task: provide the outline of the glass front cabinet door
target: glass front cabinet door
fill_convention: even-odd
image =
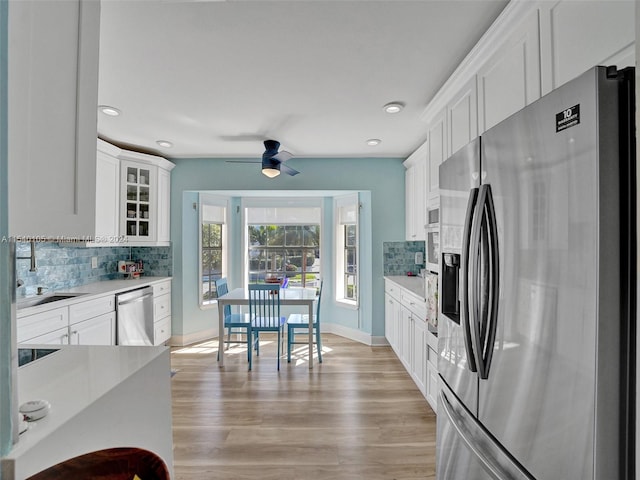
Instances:
[[[121,232],[125,234],[130,242],[156,242],[155,213],[157,205],[155,205],[157,182],[157,166],[127,161],[122,161],[121,166],[122,175],[121,180],[122,189],[121,205],[125,205],[121,223]]]

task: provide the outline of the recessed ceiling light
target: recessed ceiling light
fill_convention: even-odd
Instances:
[[[381,142],[381,140],[379,139],[370,139],[366,141],[366,144],[370,146],[376,146],[380,144]]]
[[[99,110],[104,114],[110,116],[118,116],[122,113],[121,112],[120,110],[114,107],[103,105],[104,106],[99,106]]]
[[[155,142],[160,146],[164,148],[171,148],[173,145],[173,143],[165,140],[159,140]]]
[[[392,103],[385,104],[383,108],[385,112],[391,114],[398,113],[404,108],[404,104],[399,102],[392,102]]]

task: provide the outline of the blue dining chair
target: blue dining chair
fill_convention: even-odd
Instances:
[[[232,343],[238,343],[231,341],[231,333],[243,334],[246,336],[247,352],[247,360],[251,362],[251,324],[249,315],[240,313],[232,313],[231,306],[226,304],[223,309],[224,321],[224,328],[227,334],[227,339],[223,342],[228,345]],[[228,293],[228,286],[227,279],[223,277],[215,281],[216,289],[218,297]],[[224,331],[219,334],[224,335]],[[220,354],[218,351],[218,360]]]
[[[292,345],[299,344],[308,344],[308,340],[303,342],[301,341],[296,342],[295,339],[296,330],[304,330],[305,334],[308,334],[309,322],[309,314],[292,314],[288,317],[287,324],[287,360],[289,364],[291,361],[291,355]],[[320,310],[323,281],[321,281],[317,299],[316,310],[312,326],[315,335],[317,352],[318,352],[318,361],[322,364],[322,347],[320,331]]]
[[[277,369],[280,370],[281,343],[284,336],[284,326],[286,323],[286,318],[280,315],[280,292],[281,286],[278,284],[249,284],[249,314],[251,319],[251,336],[254,344],[252,349],[255,348],[257,357],[259,354],[259,334],[263,331],[277,332]],[[252,367],[252,358],[250,354],[249,359],[249,371]]]

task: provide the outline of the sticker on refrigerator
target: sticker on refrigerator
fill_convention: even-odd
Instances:
[[[556,132],[560,132],[567,129],[572,127],[580,123],[580,106],[579,104],[564,110],[561,112],[556,114]]]

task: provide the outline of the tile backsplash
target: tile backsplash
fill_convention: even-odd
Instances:
[[[421,265],[415,265],[415,252],[422,252],[424,258],[425,250],[425,241],[406,241],[404,242],[383,242],[383,275],[406,275],[408,271],[418,275],[421,268],[424,268],[424,263]]]
[[[171,247],[131,247],[127,246],[107,247],[86,247],[82,244],[46,242],[39,242],[35,244],[37,272],[30,272],[30,243],[19,241],[16,245],[16,257],[28,257],[16,259],[16,278],[23,281],[24,285],[17,289],[17,298],[36,294],[37,287],[44,287],[49,291],[58,291],[98,281],[118,279],[123,276],[117,272],[117,263],[121,260],[143,260],[146,276],[172,276],[172,256]],[[92,257],[97,257],[97,268],[92,268]]]

